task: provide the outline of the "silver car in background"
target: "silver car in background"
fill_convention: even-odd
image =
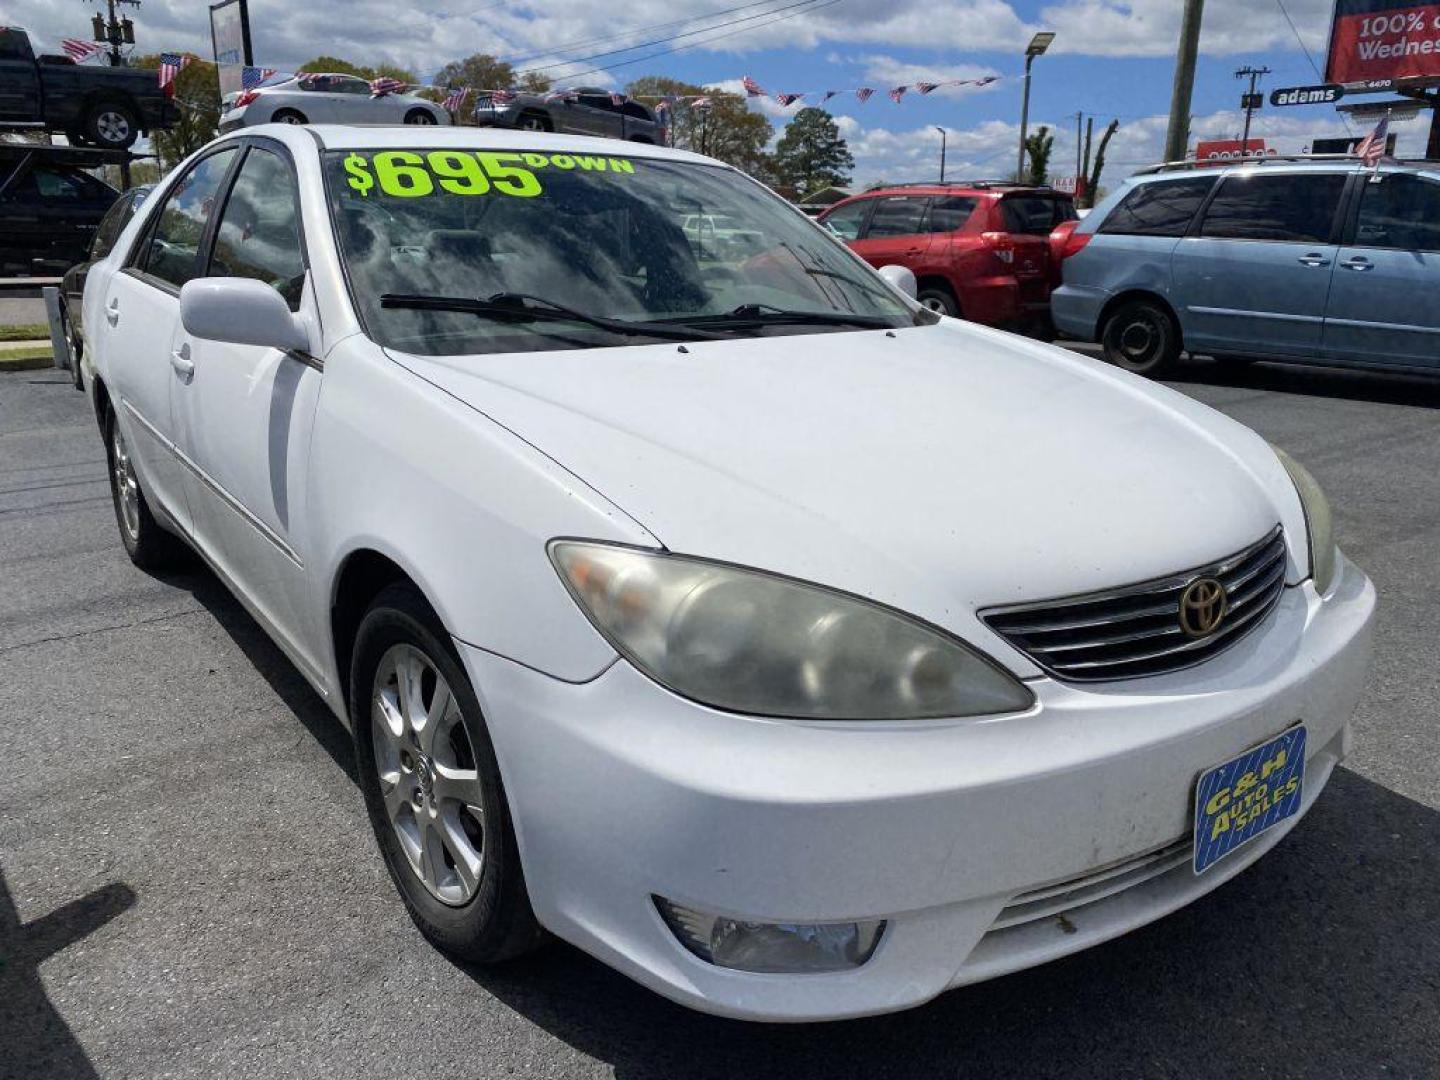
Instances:
[[[606,137],[659,145],[665,145],[664,129],[647,106],[599,88],[580,87],[569,90],[540,94],[517,91],[486,91],[478,93],[472,116],[477,125]]]
[[[316,123],[446,125],[451,122],[448,113],[438,104],[413,95],[396,93],[373,97],[370,84],[362,78],[346,74],[314,74],[302,79],[298,76],[251,90],[225,96],[219,129],[222,133],[245,127],[272,122],[297,124]]]

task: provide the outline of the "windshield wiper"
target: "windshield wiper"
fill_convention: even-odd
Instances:
[[[835,311],[790,310],[763,303],[741,304],[727,313],[673,317],[654,321],[661,324],[679,324],[698,327],[719,326],[730,328],[755,327],[775,325],[817,325],[850,326],[875,329],[894,329],[894,321],[881,316]]]
[[[577,322],[625,336],[650,337],[690,341],[726,339],[726,335],[678,326],[665,326],[652,323],[609,318],[585,313],[531,294],[499,292],[487,298],[475,298],[386,293],[380,296],[382,308],[394,308],[462,312],[505,321],[524,322],[532,321]]]

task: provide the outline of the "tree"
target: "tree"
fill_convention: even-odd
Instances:
[[[181,71],[173,84],[177,118],[172,127],[152,131],[151,143],[161,163],[168,169],[216,137],[221,113],[218,68],[212,63],[197,61],[189,64]],[[159,71],[160,57],[153,54],[136,57],[131,62],[131,67]]]
[[[1099,180],[1104,167],[1105,152],[1108,144],[1118,129],[1119,125],[1118,119],[1113,119],[1104,132],[1094,158],[1093,167],[1086,180],[1085,191],[1082,201],[1084,206],[1094,208],[1099,191]],[[1089,154],[1088,146],[1085,155],[1088,162]]]
[[[531,92],[542,93],[552,87],[551,79],[539,72],[529,72],[518,76],[511,65],[489,54],[474,54],[462,60],[452,61],[441,68],[434,81],[437,87],[466,87],[476,90],[506,89],[517,86]],[[462,124],[470,121],[467,108],[456,119]]]
[[[1048,183],[1048,166],[1053,146],[1054,137],[1048,126],[1041,125],[1036,131],[1028,135],[1025,142],[1025,151],[1030,160],[1028,183],[1039,187]]]
[[[765,150],[774,130],[765,117],[748,109],[744,98],[736,94],[716,91],[664,77],[646,76],[634,81],[626,88],[628,94],[654,107],[660,98],[673,95],[683,100],[704,96],[711,102],[709,109],[696,109],[685,100],[678,101],[671,107],[670,124],[672,146],[704,153],[764,179],[769,173],[770,157]]]
[[[298,67],[299,71],[321,74],[347,74],[359,77],[368,81],[383,76],[396,79],[407,84],[415,84],[418,80],[416,74],[411,70],[392,64],[384,63],[373,66],[359,65],[330,55],[321,55]]]
[[[773,154],[773,166],[777,190],[791,198],[798,198],[825,187],[846,185],[851,181],[847,171],[854,168],[854,159],[831,114],[817,107],[806,107],[798,111],[787,126]]]

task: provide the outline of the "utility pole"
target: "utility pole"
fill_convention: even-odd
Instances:
[[[1241,139],[1241,156],[1243,160],[1248,145],[1253,113],[1260,103],[1256,90],[1258,78],[1271,73],[1271,69],[1267,67],[1257,68],[1247,66],[1236,71],[1234,76],[1238,79],[1249,77],[1249,91],[1244,97],[1243,103],[1245,112],[1244,130]]]
[[[947,133],[943,127],[936,126],[935,130],[939,131],[942,137],[942,142],[940,160],[940,169],[939,182],[943,185],[945,176]]]
[[[1179,161],[1185,158],[1189,140],[1190,112],[1203,11],[1204,0],[1185,0],[1180,33],[1168,126],[1164,152],[1164,161]]]
[[[1084,115],[1083,111],[1077,111],[1076,115],[1077,127],[1076,168],[1076,174],[1077,180],[1082,175],[1081,171],[1082,157],[1082,130]]]
[[[1094,205],[1089,190],[1089,177],[1093,137],[1093,116],[1087,118],[1085,128],[1083,159],[1079,176],[1083,180],[1086,190],[1083,198],[1079,197],[1077,192],[1077,199],[1087,206]]]
[[[135,43],[134,24],[128,17],[117,16],[117,8],[125,4],[139,9],[141,0],[105,0],[108,11],[108,18],[96,12],[92,18],[93,40],[105,42],[109,45],[108,59],[111,66],[116,67],[122,66],[123,60],[120,46]]]

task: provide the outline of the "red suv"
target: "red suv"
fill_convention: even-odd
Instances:
[[[1049,235],[1059,224],[1077,219],[1072,196],[1052,189],[995,182],[952,182],[898,185],[876,189],[838,203],[818,218],[876,268],[899,263],[916,273],[919,300],[933,310],[996,326],[1048,325],[1051,250]]]

